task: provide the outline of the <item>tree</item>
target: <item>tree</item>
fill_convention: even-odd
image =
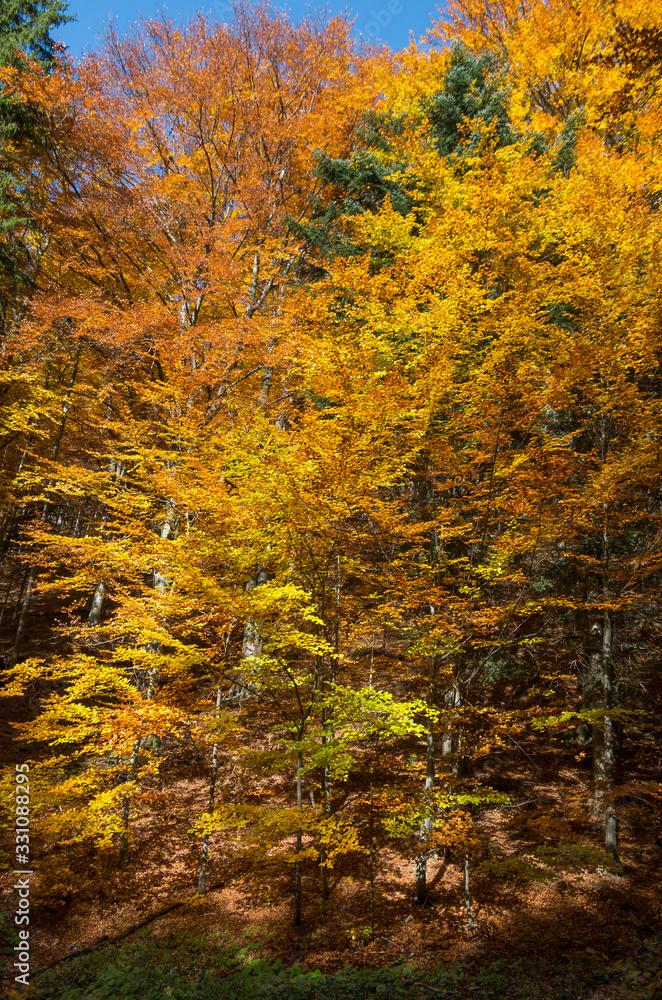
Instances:
[[[20,65],[27,57],[51,69],[57,60],[58,44],[51,36],[51,32],[71,20],[75,20],[75,16],[66,14],[68,4],[63,0],[2,0],[0,7],[0,14],[2,26],[0,33],[0,65]]]
[[[16,298],[24,294],[31,281],[35,265],[34,238],[30,238],[33,210],[25,189],[24,164],[40,145],[40,117],[29,101],[21,102],[1,88],[0,98],[0,268],[2,275],[0,286],[3,331],[17,307]],[[29,73],[34,66],[47,70],[54,68],[61,54],[58,44],[51,36],[51,31],[76,18],[66,14],[67,4],[60,0],[4,0],[0,5],[0,67],[12,67]]]
[[[659,364],[654,332],[657,279],[653,247],[658,220],[651,206],[639,151],[614,151],[589,124],[576,130],[574,168],[560,171],[554,136],[548,134],[547,150],[533,142],[537,131],[520,119],[521,139],[503,147],[495,120],[470,118],[475,134],[473,156],[465,156],[461,175],[439,158],[435,130],[424,122],[428,97],[401,138],[416,182],[417,211],[404,218],[387,206],[353,221],[357,241],[388,258],[388,275],[376,275],[371,255],[331,268],[335,295],[352,302],[351,321],[365,342],[372,335],[385,371],[405,368],[419,412],[428,418],[418,468],[424,472],[410,505],[411,515],[428,521],[429,542],[417,558],[434,566],[448,591],[466,595],[448,633],[457,636],[456,687],[477,682],[497,653],[511,654],[531,643],[553,645],[563,603],[586,621],[585,703],[593,710],[596,796],[605,811],[613,781],[613,744],[611,716],[614,616],[647,603],[646,593],[628,590],[637,527],[659,516],[649,465],[656,450],[659,403],[640,391],[648,372]],[[614,823],[607,808],[606,847],[615,854]],[[578,572],[572,584],[559,567],[571,563]],[[440,623],[452,605],[447,595],[441,602]],[[656,159],[646,166],[655,185]],[[634,241],[630,227],[633,211],[638,219]],[[622,488],[628,476],[628,514]],[[555,125],[560,138],[567,116]],[[553,583],[543,569],[554,565]],[[619,576],[618,598],[611,590]]]
[[[303,920],[307,878],[317,864],[325,899],[334,857],[366,846],[361,827],[369,824],[370,892],[375,900],[374,824],[388,828],[416,869],[415,899],[428,900],[427,857],[437,849],[467,870],[476,810],[494,794],[471,779],[474,765],[533,723],[551,730],[581,720],[592,728],[593,811],[616,858],[616,725],[643,706],[634,689],[655,654],[641,642],[641,620],[654,615],[660,562],[659,144],[655,25],[617,27],[610,12],[532,4],[532,39],[518,5],[485,6],[460,4],[459,43],[444,51],[409,49],[394,63],[355,51],[344,18],[293,26],[283,15],[239,4],[229,24],[149,22],[126,40],[110,34],[104,53],[84,59],[74,77],[63,67],[3,70],[4,95],[39,115],[41,152],[24,182],[39,243],[39,268],[4,343],[3,526],[7,605],[17,614],[8,690],[49,694],[24,737],[63,747],[56,760],[37,766],[36,828],[76,841],[90,837],[130,865],[133,808],[157,778],[163,747],[190,738],[211,764],[204,811],[191,824],[202,839],[202,861],[192,880],[205,891],[213,835],[238,830],[237,858],[291,879],[295,924]],[[59,607],[56,654],[27,657],[31,600]],[[237,764],[237,783],[259,776],[266,784],[249,803],[222,792],[216,777],[225,753]],[[246,749],[236,739],[234,711],[258,716],[265,746]],[[356,809],[340,795],[347,776],[368,774]],[[380,737],[392,779],[382,781],[373,748]],[[553,678],[573,672],[572,695],[556,694]],[[285,790],[276,807],[268,800],[279,777]],[[411,740],[406,774],[396,750]]]
[[[8,77],[9,94],[49,110],[48,156],[34,182],[50,196],[42,221],[51,234],[28,313],[6,342],[16,425],[8,471],[25,475],[8,498],[26,511],[21,545],[30,552],[30,587],[39,573],[40,594],[89,594],[88,623],[70,623],[73,644],[116,667],[119,677],[148,692],[137,700],[141,713],[158,718],[159,706],[180,706],[186,684],[202,680],[211,645],[227,647],[229,626],[239,611],[236,592],[267,557],[270,577],[283,576],[289,549],[273,536],[282,511],[267,500],[270,483],[291,473],[288,427],[298,411],[298,339],[288,332],[287,292],[298,267],[298,247],[286,219],[304,218],[318,194],[312,150],[323,141],[331,156],[348,152],[371,83],[368,68],[354,56],[343,19],[297,26],[247,7],[237,7],[235,23],[211,27],[200,18],[183,35],[165,21],[148,25],[142,36],[123,41],[111,36],[105,58],[88,60],[76,81],[63,71],[27,78],[16,72]],[[290,591],[284,586],[244,591],[244,620],[283,629],[297,600],[277,606]],[[62,367],[53,385],[51,360],[73,358],[68,394],[62,402]],[[52,439],[53,413],[64,406],[51,452],[30,445]],[[136,779],[142,729],[132,743],[129,781]],[[121,854],[126,854],[129,797],[124,793]],[[260,669],[261,639],[245,667]],[[275,395],[277,424],[266,409]],[[219,575],[215,588],[204,577],[209,571]],[[47,357],[45,382],[38,368]]]

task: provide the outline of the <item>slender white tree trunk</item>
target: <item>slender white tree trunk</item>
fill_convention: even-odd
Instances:
[[[415,902],[420,905],[425,904],[427,897],[427,865],[428,843],[433,831],[433,819],[428,815],[423,820],[419,834],[420,850],[416,864]],[[425,779],[424,798],[426,805],[426,809],[430,809],[430,795],[434,787],[435,779],[435,745],[433,720],[428,717],[427,750],[426,775]],[[437,661],[435,657],[431,666],[430,671],[428,694],[428,706],[433,707],[436,696],[436,677]]]
[[[215,801],[215,791],[217,775],[218,761],[218,724],[220,716],[221,698],[221,688],[219,683],[217,688],[216,707],[216,712],[217,736],[213,745],[208,811],[211,813],[213,809]],[[210,835],[205,833],[203,839],[201,863],[198,881],[198,895],[205,895],[205,880],[209,849],[209,843]]]
[[[474,933],[476,929],[476,924],[472,915],[470,891],[469,870],[469,854],[465,852],[464,879],[464,884],[465,904],[470,931]]]
[[[302,917],[302,894],[301,871],[301,863],[298,859],[295,863],[295,883],[294,906],[294,916],[293,923],[295,927],[300,926]],[[296,787],[297,801],[297,809],[302,810],[302,751],[300,747],[297,756],[297,783]],[[296,854],[300,854],[302,846],[302,828],[299,826],[296,837]]]
[[[106,594],[106,584],[103,582],[99,582],[96,587],[94,593],[91,608],[88,617],[88,624],[94,626],[100,625]]]
[[[619,865],[617,819],[613,796],[615,760],[615,743],[613,725],[609,710],[612,706],[613,694],[612,627],[610,609],[610,592],[607,565],[609,540],[605,526],[603,531],[602,546],[603,577],[601,598],[602,608],[598,609],[599,591],[595,584],[590,588],[589,597],[595,608],[589,615],[589,668],[584,699],[587,707],[604,710],[603,718],[593,724],[592,747],[594,790],[592,802],[592,812],[595,819],[605,825],[605,849]]]
[[[370,781],[370,801],[369,824],[369,866],[370,888],[370,899],[371,917],[370,938],[374,941],[375,933],[375,895],[374,872],[374,782],[371,768]]]
[[[613,724],[610,716],[605,713],[604,722],[604,735],[603,742],[605,794],[605,850],[621,866],[618,850],[618,839],[617,818],[613,796],[615,757],[615,746]],[[606,710],[611,707],[612,695],[611,642],[611,626],[610,613],[606,605],[603,613],[605,618],[603,632],[603,661],[606,665],[604,672],[604,698]]]
[[[242,658],[246,661],[257,659],[262,655],[263,647],[263,640],[262,636],[263,626],[260,621],[250,619],[245,622],[242,643]],[[227,701],[245,698],[251,694],[250,671],[242,669],[235,678],[226,697]],[[249,592],[266,583],[268,578],[266,566],[262,564],[257,567],[255,574],[245,585],[245,591]]]
[[[128,855],[128,848],[129,844],[128,839],[131,796],[126,794],[122,801],[121,821],[122,827],[120,834],[118,864],[121,869],[125,866]],[[138,757],[140,745],[140,741],[136,740],[133,746],[132,754],[130,764],[130,780],[134,781],[137,773]]]
[[[175,507],[173,501],[169,499],[166,503],[166,513],[164,521],[159,530],[159,538],[163,541],[167,540],[173,534],[175,519]],[[140,686],[147,688],[147,699],[151,698],[159,680],[158,672],[156,667],[152,667],[140,672]],[[160,565],[156,565],[153,572],[153,582],[154,590],[159,594],[164,594],[170,585],[170,580]],[[157,654],[160,650],[160,643],[156,640],[152,640],[146,647],[148,651]]]
[[[246,659],[258,657],[262,655],[263,643],[262,636],[261,623],[249,620],[245,624],[242,645],[242,656]],[[248,593],[267,582],[267,571],[265,565],[259,565],[254,575],[246,584],[245,589]]]

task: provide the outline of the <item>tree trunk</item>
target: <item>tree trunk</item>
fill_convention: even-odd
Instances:
[[[433,822],[431,816],[426,815],[421,825],[419,837],[421,847],[416,864],[415,904],[423,905],[427,898],[427,844],[433,831]],[[426,810],[429,811],[431,806],[430,795],[434,787],[435,777],[435,753],[434,724],[432,719],[428,717],[427,750],[427,756],[425,786],[425,796]],[[436,657],[432,664],[430,673],[428,695],[428,706],[433,707],[435,700],[435,685],[437,662]]]
[[[92,604],[88,617],[88,624],[94,626],[100,625],[106,594],[106,584],[101,582],[96,585],[93,597]]]
[[[321,799],[323,806],[325,816],[330,816],[331,808],[331,789],[332,785],[329,765],[325,765],[322,769],[321,782]],[[322,896],[324,900],[328,900],[330,896],[330,892],[326,862],[326,851],[322,845],[320,852],[320,866],[322,885]],[[322,742],[323,746],[327,742],[328,736],[326,729],[329,720],[324,707],[322,714]]]
[[[459,781],[464,777],[465,769],[464,759],[462,752],[461,732],[457,723],[461,702],[461,694],[459,676],[455,674],[453,686],[445,692],[444,700],[447,717],[451,720],[443,734],[442,741],[442,755],[451,758],[451,764],[454,778]]]
[[[65,396],[62,406],[62,417],[57,435],[52,450],[52,460],[56,462],[63,438],[68,415],[70,400],[70,395],[75,383],[82,351],[82,345],[79,345],[76,355],[72,372]]]
[[[605,529],[603,533],[602,548],[603,577],[602,586],[602,608],[598,610],[598,591],[596,585],[590,588],[589,599],[594,605],[594,610],[589,612],[589,671],[585,683],[584,701],[588,708],[604,710],[603,718],[593,722],[592,745],[594,790],[592,802],[592,812],[595,819],[605,824],[605,850],[621,866],[618,850],[617,821],[613,797],[615,758],[615,745],[612,719],[609,714],[613,696],[612,626],[609,606],[610,596],[607,572],[608,537]]]
[[[7,666],[12,667],[17,664],[20,653],[20,649],[25,631],[35,577],[36,577],[36,567],[29,570],[27,578],[27,584],[22,605],[13,648],[7,660]]]
[[[589,612],[588,634],[589,650],[589,669],[585,685],[584,700],[585,706],[595,711],[603,707],[603,665],[602,661],[603,627],[603,613],[597,609]],[[601,721],[594,721],[592,727],[592,758],[594,787],[591,805],[594,818],[598,819],[601,815],[605,784],[604,729]],[[589,598],[597,599],[597,593],[593,592]]]
[[[470,893],[469,870],[469,854],[465,852],[464,881],[465,905],[470,930],[473,934],[477,928],[472,914]]]
[[[125,866],[128,855],[128,836],[131,796],[127,795],[123,797],[121,815],[122,829],[120,833],[118,864],[121,869]],[[134,781],[137,773],[138,756],[140,741],[136,740],[133,747],[130,765],[130,780]]]
[[[605,850],[621,867],[621,863],[618,851],[618,840],[617,817],[615,809],[613,792],[615,757],[615,746],[613,724],[610,716],[605,713],[604,722],[603,749],[605,792],[604,810],[605,816]],[[612,699],[612,684],[613,680],[611,650],[611,620],[608,608],[605,604],[604,613],[603,642],[603,661],[604,701],[606,710],[611,707]]]
[[[302,896],[301,873],[301,863],[298,859],[295,863],[295,883],[294,906],[294,916],[293,923],[295,927],[300,926],[302,917]],[[302,809],[302,751],[300,748],[297,757],[297,807],[299,811]],[[302,844],[302,828],[299,826],[296,839],[296,851],[297,855],[301,852]]]
[[[21,607],[26,584],[30,573],[29,568],[26,568],[23,574],[21,581],[18,597],[15,604],[12,619],[12,624],[15,621]]]
[[[210,788],[208,810],[210,814],[213,809],[215,800],[215,788],[217,775],[218,761],[218,736],[213,746],[211,775],[210,780]],[[205,895],[205,879],[208,856],[210,834],[206,833],[203,838],[203,844],[200,871],[198,881],[198,895]],[[217,728],[220,714],[221,698],[221,688],[219,683],[217,688],[216,709],[216,714]]]
[[[242,659],[247,660],[259,658],[263,652],[262,625],[261,621],[247,620],[244,626],[242,645]],[[249,673],[242,669],[234,679],[226,696],[226,700],[240,700],[249,696],[252,692]],[[245,585],[245,591],[249,592],[266,583],[268,578],[267,570],[265,565],[261,564],[257,568],[255,574]]]
[[[16,571],[14,566],[11,570],[3,603],[2,608],[0,611],[0,625],[3,619],[6,608],[7,603],[11,593],[11,588],[14,577]]]
[[[128,833],[131,795],[126,795],[123,800],[121,817],[122,819],[122,830],[120,834],[119,857],[118,859],[120,867],[124,867],[128,853]],[[138,755],[141,745],[141,741],[139,738],[134,744],[132,752],[130,767],[130,780],[134,781],[137,775],[138,759]],[[150,669],[145,699],[150,700],[153,694],[153,675],[157,672]],[[142,741],[145,747],[146,742]]]
[[[147,688],[146,698],[150,699],[159,682],[159,676],[156,668],[149,668],[145,671],[141,670],[139,674],[139,688]],[[175,520],[175,505],[169,498],[166,502],[166,512],[165,519],[159,530],[159,538],[164,541],[171,537]],[[154,590],[159,594],[164,594],[171,582],[167,576],[157,564],[153,571],[153,582]],[[156,640],[151,640],[145,648],[152,653],[160,652],[160,643]]]
[[[262,653],[263,646],[260,623],[248,620],[245,624],[242,646],[242,655],[244,659],[260,657]],[[259,565],[254,576],[246,583],[245,590],[249,592],[260,586],[264,585],[267,581],[267,571],[265,565]]]
[[[164,521],[159,530],[159,536],[161,540],[165,540],[169,539],[173,531],[173,523],[175,519],[175,506],[172,500],[166,501],[166,516]],[[154,570],[153,578],[154,582],[154,589],[160,594],[165,593],[169,585],[169,580],[166,574],[165,575],[158,566]]]
[[[322,896],[324,900],[328,900],[330,896],[330,891],[326,861],[326,851],[322,845],[320,852],[320,866],[322,885]],[[324,806],[324,811],[327,816],[330,815],[330,783],[328,773],[328,767],[323,767],[321,795]]]
[[[369,825],[369,865],[370,887],[371,917],[371,925],[370,938],[374,941],[375,931],[375,899],[374,876],[374,787],[373,777],[371,772],[370,781],[370,802]]]
[[[340,594],[341,590],[340,555],[336,556],[336,581],[334,589],[335,601],[334,634],[334,652],[330,659],[330,665],[329,680],[332,685],[336,681],[339,651]],[[322,800],[325,814],[329,816],[331,812],[331,803],[332,781],[330,767],[326,765],[322,768],[321,789]],[[326,863],[326,853],[323,847],[320,852],[320,859],[323,899],[327,900],[330,896],[330,891]],[[323,707],[322,712],[322,743],[324,744],[333,733],[332,726],[332,714]],[[322,695],[324,692],[324,686],[323,681],[321,687]]]

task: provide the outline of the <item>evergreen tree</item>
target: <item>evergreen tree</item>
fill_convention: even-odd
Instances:
[[[52,67],[57,57],[58,43],[50,36],[53,30],[74,19],[74,16],[66,14],[67,4],[64,0],[0,0],[0,65],[10,65],[19,66],[25,63],[25,55],[47,67]]]
[[[324,263],[337,255],[349,257],[365,252],[366,248],[359,245],[342,224],[342,220],[367,212],[374,213],[379,211],[383,205],[389,203],[394,210],[404,216],[411,210],[413,202],[410,194],[395,176],[402,166],[393,153],[391,141],[401,126],[401,122],[391,116],[371,110],[365,113],[363,125],[358,131],[358,148],[347,158],[332,158],[323,149],[317,153],[317,164],[314,172],[324,196],[318,198],[309,219],[301,221],[289,218],[290,229],[305,239],[307,248],[304,274],[310,280],[325,275]]]
[[[507,107],[508,101],[506,89],[499,76],[496,56],[486,52],[478,56],[471,53],[466,46],[459,42],[453,47],[442,90],[427,102],[427,112],[437,143],[440,155],[448,156],[454,153],[468,155],[475,151],[485,126],[494,123],[498,147],[509,145],[516,141],[510,123]],[[472,129],[469,123],[473,120],[477,127]]]
[[[25,239],[31,213],[21,182],[20,165],[31,161],[35,142],[39,142],[40,128],[39,117],[32,108],[14,98],[0,84],[0,327],[3,331],[14,309],[16,296],[31,283],[30,275],[32,264],[29,241]],[[66,14],[67,4],[62,0],[0,0],[0,66],[9,66],[21,71],[29,71],[30,59],[46,70],[52,69],[58,59],[58,44],[50,32],[75,18]]]

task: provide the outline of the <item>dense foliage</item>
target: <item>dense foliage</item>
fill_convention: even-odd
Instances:
[[[40,850],[56,842],[73,852],[88,844],[123,869],[131,866],[135,814],[167,794],[172,753],[203,762],[206,806],[189,815],[189,836],[200,839],[199,863],[189,880],[204,895],[210,866],[225,859],[260,878],[291,870],[294,924],[303,920],[305,872],[318,868],[324,900],[335,863],[347,856],[367,858],[375,935],[375,826],[412,862],[411,893],[420,905],[428,900],[427,862],[442,853],[466,873],[465,908],[471,930],[470,866],[506,879],[545,880],[574,867],[619,873],[618,801],[626,793],[658,812],[662,786],[619,771],[619,739],[651,740],[659,719],[662,417],[661,231],[662,161],[662,26],[657,5],[457,0],[428,43],[393,56],[356,50],[345,18],[292,24],[280,13],[238,4],[228,24],[152,22],[72,66],[56,59],[45,32],[65,19],[60,3],[45,7],[34,33],[14,32],[37,61],[3,56],[1,107],[29,117],[33,130],[3,127],[2,294],[5,315],[1,396],[2,613],[8,625],[3,695],[32,699],[33,717],[16,725],[29,766],[33,832]],[[503,790],[475,777],[481,763],[535,732],[572,742],[578,759],[592,757],[592,784],[566,804],[568,814],[594,823],[596,845],[557,835],[554,817],[541,818],[542,853],[486,862],[478,820],[485,807],[517,807]],[[29,634],[37,608],[51,616],[47,637]],[[76,876],[61,868],[59,898],[76,896]],[[4,802],[13,802],[14,765],[5,773]],[[217,776],[232,765],[232,787]]]

